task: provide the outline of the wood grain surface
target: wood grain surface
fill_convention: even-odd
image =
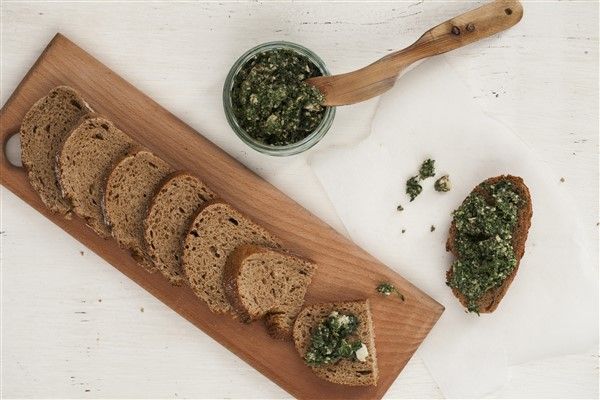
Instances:
[[[79,219],[67,220],[49,213],[29,185],[23,170],[9,164],[3,151],[0,157],[2,171],[1,183],[52,221],[98,254],[127,276],[294,396],[301,398],[338,398],[342,399],[381,398],[443,312],[443,307],[393,271],[386,267],[232,158],[59,33],[48,46],[1,110],[1,138],[3,145],[18,129],[21,119],[32,104],[55,86],[63,84],[76,88],[97,112],[109,118],[120,128],[178,169],[186,169],[195,173],[226,200],[283,239],[286,248],[312,259],[318,264],[318,270],[307,296],[307,303],[370,298],[375,328],[380,374],[380,381],[377,387],[353,388],[327,383],[314,376],[297,355],[291,343],[275,341],[268,337],[262,324],[242,325],[229,317],[215,315],[186,288],[172,287],[162,276],[145,272],[112,240],[101,239]],[[404,295],[407,301],[378,296],[374,289],[380,281],[392,281]]]

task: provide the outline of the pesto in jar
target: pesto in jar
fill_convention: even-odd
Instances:
[[[321,91],[303,81],[309,78],[322,75],[317,66],[306,57],[292,50],[277,49],[266,51],[255,56],[244,64],[235,77],[232,90],[232,98],[233,112],[239,124],[249,136],[267,145],[280,146],[288,145],[300,141],[312,133],[319,125],[325,115],[324,97]]]
[[[518,221],[518,212],[522,202],[520,195],[510,181],[502,181],[495,184],[485,184],[480,187],[483,191],[470,194],[453,214],[456,228],[455,247],[458,254],[457,260],[452,264],[452,277],[447,283],[450,287],[458,289],[467,299],[467,311],[479,313],[478,302],[487,291],[499,287],[512,272],[516,266],[517,262],[512,243],[514,230]]]

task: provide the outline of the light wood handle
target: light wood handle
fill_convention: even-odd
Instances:
[[[462,47],[510,28],[519,22],[523,15],[523,8],[518,0],[497,0],[451,19],[427,31],[410,47],[399,52],[404,64],[408,59],[413,62],[424,58],[441,54]]]

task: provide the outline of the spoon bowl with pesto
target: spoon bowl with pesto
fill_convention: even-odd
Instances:
[[[262,153],[277,156],[288,156],[302,152],[314,146],[329,130],[335,115],[335,107],[323,106],[324,98],[321,92],[304,81],[310,78],[330,75],[325,63],[314,53],[305,47],[289,42],[279,41],[266,43],[253,48],[242,55],[233,66],[229,73],[224,86],[223,95],[224,107],[227,120],[238,137],[252,148]]]

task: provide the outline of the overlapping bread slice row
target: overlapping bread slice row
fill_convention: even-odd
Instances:
[[[311,261],[285,251],[281,240],[223,201],[197,177],[184,171],[177,171],[165,161],[140,145],[106,118],[96,114],[73,88],[62,86],[54,89],[32,107],[26,115],[21,126],[22,160],[32,186],[49,209],[68,218],[74,214],[85,220],[88,226],[103,238],[114,237],[120,245],[128,250],[140,266],[151,272],[158,270],[174,285],[189,284],[193,291],[214,313],[230,313],[245,323],[263,318],[270,336],[282,339],[292,339],[296,318],[302,309],[305,295],[316,267]],[[297,340],[298,351],[303,351]]]

